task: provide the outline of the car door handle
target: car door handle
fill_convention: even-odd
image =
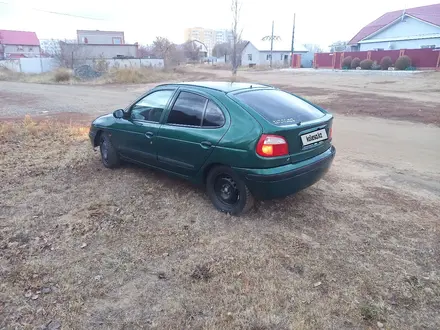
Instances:
[[[207,148],[206,149],[211,147],[212,145],[212,143],[208,141],[203,141],[200,143],[203,148]]]
[[[145,135],[148,139],[152,138],[154,135],[154,133],[149,131],[150,132],[146,132]]]

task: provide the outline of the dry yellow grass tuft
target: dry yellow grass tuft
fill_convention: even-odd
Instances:
[[[159,69],[146,68],[145,66],[140,68],[126,68],[112,69],[100,79],[98,81],[102,80],[108,83],[116,83],[120,84],[127,83],[135,84],[140,83],[147,83],[170,80],[176,79],[177,75],[172,71],[167,71]]]
[[[60,68],[54,71],[54,78],[55,82],[65,82],[71,80],[73,77],[71,70],[69,70],[64,68]]]
[[[20,79],[21,74],[4,67],[0,66],[0,81],[15,81]]]
[[[158,69],[147,67],[135,68],[137,67],[131,67],[129,68],[110,69],[108,73],[90,83],[101,84],[109,84],[113,83],[120,84],[130,84],[149,83],[168,82],[186,80],[185,81],[214,79],[216,74],[200,71],[196,68],[187,68],[179,67],[167,69]]]
[[[54,71],[37,74],[26,74],[20,73],[7,69],[0,67],[0,81],[16,81],[30,83],[40,83],[44,84],[63,83],[70,83],[74,78],[71,70],[63,68],[60,68]]]

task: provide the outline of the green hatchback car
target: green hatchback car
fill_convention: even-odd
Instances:
[[[113,168],[119,166],[122,160],[160,169],[205,186],[209,197],[218,210],[235,215],[243,214],[252,207],[254,199],[272,199],[290,195],[315,183],[328,171],[335,156],[335,149],[332,143],[332,115],[321,108],[297,96],[267,85],[244,83],[214,82],[195,82],[160,85],[149,91],[126,108],[117,110],[111,114],[102,116],[93,121],[89,134],[93,147],[99,146],[104,167]]]

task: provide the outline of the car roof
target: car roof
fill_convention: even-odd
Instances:
[[[184,86],[199,87],[212,89],[223,92],[227,93],[232,92],[239,90],[257,88],[273,88],[272,86],[254,83],[235,82],[213,81],[196,81],[194,82],[185,82],[173,84],[172,85]]]

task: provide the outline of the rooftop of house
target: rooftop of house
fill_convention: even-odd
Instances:
[[[386,13],[360,30],[348,43],[350,45],[355,44],[383,28],[392,23],[404,15],[410,16],[434,25],[440,26],[440,4],[433,4],[433,5],[411,8],[403,10],[404,9]]]
[[[39,46],[40,43],[35,32],[24,31],[4,30],[0,30],[0,44],[11,45]]]

